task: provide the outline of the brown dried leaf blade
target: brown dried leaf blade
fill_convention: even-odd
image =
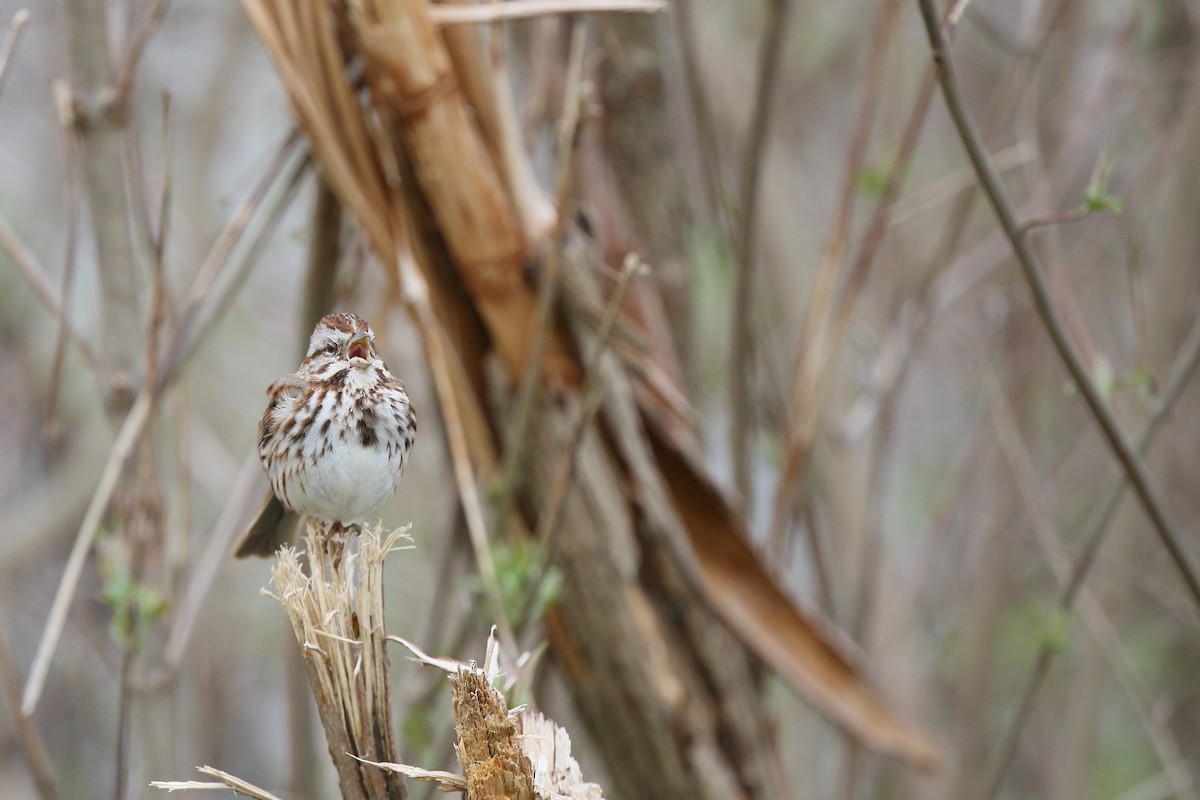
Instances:
[[[890,709],[867,682],[845,643],[827,621],[798,607],[764,567],[748,543],[744,530],[714,485],[678,450],[651,427],[650,441],[685,526],[700,565],[704,587],[714,607],[727,623],[766,663],[824,714],[847,730],[866,747],[925,769],[937,768],[942,758],[940,748],[923,732]]]

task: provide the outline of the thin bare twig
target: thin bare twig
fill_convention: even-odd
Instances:
[[[82,335],[66,317],[63,302],[46,276],[46,272],[35,255],[4,218],[0,215],[0,247],[8,254],[39,300],[59,321],[69,340],[79,351],[95,375],[102,378],[104,374],[102,370],[99,356],[87,338]]]
[[[22,715],[31,716],[37,706],[49,669],[66,621],[68,610],[89,552],[98,530],[100,522],[126,463],[135,450],[151,416],[154,399],[151,392],[143,390],[129,411],[111,449],[107,463],[82,522],[52,605],[25,688],[21,708]]]
[[[748,510],[753,504],[753,487],[749,438],[752,429],[750,396],[753,382],[756,332],[754,323],[756,307],[754,294],[756,281],[758,194],[775,88],[782,71],[783,44],[793,6],[792,0],[773,0],[766,22],[765,38],[760,48],[751,126],[747,141],[741,175],[740,195],[741,209],[736,240],[738,271],[732,318],[729,376],[730,408],[730,447],[733,463],[734,482],[743,508]]]
[[[209,766],[197,767],[198,771],[218,778],[220,782],[192,781],[153,781],[149,784],[155,788],[163,789],[170,793],[179,790],[203,789],[207,790],[218,789],[232,789],[236,795],[242,795],[259,800],[279,800],[278,797],[244,780],[225,772]]]
[[[922,14],[946,102],[963,145],[1029,285],[1036,308],[1057,350],[1115,456],[1122,465],[1161,541],[1179,571],[1194,602],[1200,608],[1200,577],[1183,543],[1166,501],[1130,438],[1116,419],[1082,360],[1061,319],[1040,265],[1017,218],[1012,203],[985,150],[964,102],[954,65],[932,0],[919,0]]]
[[[734,233],[727,193],[723,179],[712,110],[701,76],[700,60],[698,56],[693,18],[694,6],[688,2],[677,3],[673,10],[675,21],[674,29],[681,57],[683,74],[689,99],[689,109],[700,153],[699,159],[708,196],[706,204],[715,224],[728,243]]]
[[[539,518],[534,540],[544,545],[540,574],[533,585],[539,586],[553,563],[558,540],[559,521],[564,501],[573,481],[580,445],[602,405],[604,397],[603,374],[600,364],[607,352],[616,321],[625,295],[635,276],[647,272],[647,268],[636,254],[630,253],[626,258],[597,333],[595,350],[591,357],[580,394],[581,398],[579,416],[573,428],[571,437],[554,471],[554,478]],[[534,589],[527,597],[519,621],[528,621],[539,592]]]
[[[449,349],[444,332],[430,304],[428,287],[411,251],[405,250],[398,255],[398,267],[404,300],[419,330],[442,413],[452,467],[475,561],[489,606],[502,643],[508,652],[519,652],[515,632],[505,613],[499,587],[495,561],[488,543],[488,533],[461,412],[449,361]]]
[[[558,298],[566,236],[574,217],[572,209],[576,199],[577,155],[583,110],[591,91],[583,82],[583,57],[586,41],[586,27],[577,24],[573,29],[567,71],[566,98],[559,132],[556,201],[557,215],[539,281],[534,332],[525,361],[526,369],[521,381],[507,437],[507,451],[497,493],[494,524],[496,530],[503,530],[524,473],[527,435],[539,397],[548,327],[552,325],[552,312]]]
[[[31,15],[28,9],[20,9],[13,16],[8,33],[3,44],[0,48],[0,93],[2,93],[12,60]]]
[[[1121,642],[1116,628],[1097,597],[1084,587],[1078,593],[1078,612],[1082,622],[1134,707],[1173,784],[1177,797],[1198,800],[1177,740],[1155,717],[1147,690]],[[989,376],[988,396],[999,448],[1009,466],[1015,484],[1044,556],[1056,580],[1065,587],[1072,569],[1064,552],[1062,538],[1047,510],[1048,503],[1031,456],[1024,443],[1010,404],[1002,392],[999,380],[993,372]],[[1043,648],[1054,646],[1043,643]]]
[[[848,242],[857,188],[885,75],[886,51],[896,28],[895,22],[899,9],[899,0],[886,0],[875,22],[867,74],[844,158],[842,180],[830,231],[822,251],[814,285],[803,321],[798,359],[792,384],[790,417],[785,451],[773,501],[769,538],[771,552],[778,553],[782,550],[786,523],[792,512],[794,494],[805,482],[808,460],[813,444],[829,371],[836,348],[834,312],[847,313],[836,301],[838,283]]]
[[[105,5],[87,0],[64,0],[68,25],[71,75],[69,106],[82,151],[83,184],[87,194],[100,278],[103,324],[103,352],[109,371],[109,412],[117,419],[126,412],[134,398],[136,383],[137,346],[143,331],[135,253],[129,222],[129,201],[123,166],[123,121],[120,114],[105,113],[112,90],[110,54]]]
[[[509,0],[503,3],[461,4],[443,4],[430,6],[429,13],[433,22],[440,25],[477,24],[561,14],[604,13],[656,13],[666,8],[666,0]]]
[[[179,668],[205,599],[213,586],[221,567],[226,561],[232,543],[251,503],[260,499],[263,482],[261,465],[256,453],[250,453],[229,490],[228,499],[217,518],[202,554],[196,559],[182,598],[178,603],[173,622],[164,650],[164,663],[169,670]]]
[[[66,349],[70,336],[68,315],[75,272],[80,204],[82,199],[79,182],[78,171],[79,150],[73,128],[60,116],[60,130],[62,138],[64,171],[65,217],[60,310],[57,319],[57,331],[53,358],[51,366],[44,429],[48,440],[54,441],[59,435],[58,408],[58,399],[61,387]]]
[[[171,201],[172,172],[171,167],[173,141],[170,122],[171,96],[169,92],[164,92],[162,98],[162,146],[161,185],[159,195],[157,229],[153,236],[151,265],[152,285],[146,359],[146,384],[152,386],[156,385],[159,362],[159,341],[165,318],[166,277],[165,272],[165,256]]]
[[[126,786],[129,763],[130,715],[133,697],[133,691],[131,683],[133,666],[136,655],[136,645],[131,641],[124,641],[122,647],[118,687],[116,745],[114,755],[115,764],[113,798],[122,798],[126,796]]]
[[[170,0],[155,0],[154,4],[147,13],[133,38],[117,72],[117,76],[112,85],[105,92],[101,99],[107,109],[120,109],[128,100],[137,66],[140,60],[150,36],[157,28],[165,16]]]
[[[1039,228],[1076,222],[1082,220],[1089,213],[1087,209],[1082,208],[1065,209],[1044,213],[1028,218],[1021,222],[1019,227],[1024,234]]]
[[[43,739],[29,717],[21,712],[21,686],[20,669],[10,637],[7,621],[0,611],[0,683],[14,720],[14,726],[18,742],[24,754],[41,800],[53,800],[59,796],[50,759]]]
[[[198,271],[186,298],[173,337],[164,352],[157,379],[160,389],[173,380],[231,301],[283,213],[294,198],[309,160],[298,156],[301,147],[299,135],[294,130],[278,150],[260,181],[237,208]],[[253,237],[234,266],[225,273],[235,248],[253,221],[258,223]],[[266,200],[272,189],[279,190],[269,205]],[[285,172],[290,161],[293,165]]]
[[[1037,695],[1058,652],[1050,643],[1044,643],[1029,670],[1013,713],[995,749],[992,762],[985,771],[985,797],[993,797],[1015,752],[1022,731],[1032,712]],[[1128,486],[1123,473],[1100,495],[1106,498],[1104,503],[1096,508],[1085,529],[1085,544],[1061,595],[1055,614],[1067,614],[1074,605]],[[1162,392],[1149,413],[1137,436],[1142,451],[1148,450],[1161,424],[1182,394],[1200,362],[1200,318],[1193,325],[1181,347]]]

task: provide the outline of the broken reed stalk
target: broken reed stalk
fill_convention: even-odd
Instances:
[[[437,783],[442,791],[463,791],[467,800],[604,800],[601,786],[584,781],[578,764],[571,754],[571,739],[565,730],[539,713],[521,707],[510,711],[502,693],[497,689],[500,648],[493,627],[482,666],[429,656],[413,643],[399,637],[389,637],[408,649],[417,662],[449,672],[452,702],[456,723],[454,749],[464,775],[429,770],[397,763],[379,763],[374,766],[419,780]]]
[[[472,800],[534,800],[533,765],[521,749],[518,737],[520,730],[516,720],[510,716],[503,698],[492,686],[483,670],[463,669],[453,676],[453,706],[456,722],[455,752],[466,779],[466,796]]]
[[[310,520],[306,533],[311,575],[305,573],[296,550],[283,550],[272,571],[278,601],[283,605],[303,652],[304,663],[337,774],[342,796],[348,800],[408,797],[403,777],[362,762],[396,761],[390,709],[383,609],[383,561],[406,535],[407,527],[394,531],[381,539],[380,529],[362,531],[358,538],[357,551],[336,565],[323,547],[324,532]]]

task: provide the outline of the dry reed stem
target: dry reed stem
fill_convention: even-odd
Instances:
[[[395,249],[394,229],[388,212],[392,195],[384,178],[376,145],[353,89],[347,81],[333,25],[324,4],[308,3],[295,4],[284,0],[243,0],[243,5],[257,33],[270,54],[322,172],[344,205],[353,211],[381,259],[388,259]]]
[[[487,23],[556,15],[606,12],[611,13],[654,13],[664,10],[667,6],[666,0],[508,0],[502,3],[460,4],[445,3],[430,9],[430,15],[434,23],[444,26]]]
[[[492,337],[493,345],[513,376],[524,374],[526,356],[536,330],[535,299],[523,273],[528,254],[523,235],[502,182],[461,95],[445,45],[429,17],[429,6],[422,0],[402,0],[389,4],[360,0],[351,3],[351,18],[361,41],[373,102],[380,114],[401,132],[405,152],[464,283]],[[561,336],[550,335],[547,342],[543,369],[549,380],[570,385],[578,383],[578,371]]]
[[[284,607],[303,652],[305,666],[344,798],[403,798],[407,794],[402,780],[361,763],[356,757],[373,761],[396,761],[388,688],[388,661],[385,648],[383,574],[384,558],[407,537],[407,528],[397,529],[381,540],[381,530],[364,530],[357,538],[357,551],[342,558],[326,553],[323,529],[310,520],[306,532],[311,575],[306,575],[296,551],[284,549],[271,572],[278,595],[273,595]]]
[[[572,756],[570,738],[566,731],[539,713],[521,709],[510,711],[501,692],[494,688],[498,677],[499,648],[493,628],[482,667],[452,659],[431,657],[414,644],[399,637],[388,637],[407,648],[416,662],[449,672],[456,727],[455,752],[464,776],[393,763],[380,763],[375,765],[419,780],[437,782],[444,791],[465,791],[468,800],[554,800],[561,798],[580,800],[602,800],[602,791],[598,785],[583,781],[579,765]]]
[[[458,79],[466,97],[475,112],[482,136],[503,179],[519,220],[527,247],[531,248],[548,234],[555,224],[558,213],[537,179],[529,152],[526,148],[509,77],[499,30],[490,30],[487,49],[481,45],[481,32],[473,26],[452,25],[443,27],[442,33]],[[440,22],[443,12],[452,9],[491,13],[510,10],[515,3],[498,4],[477,0],[474,7],[438,4],[430,9],[434,19]]]
[[[232,789],[236,795],[249,797],[255,800],[281,800],[277,796],[246,781],[221,770],[209,766],[197,767],[198,771],[218,778],[220,782],[194,781],[153,781],[149,784],[155,788],[163,789],[170,793],[181,790],[213,790]]]

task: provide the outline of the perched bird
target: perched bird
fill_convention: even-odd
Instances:
[[[403,384],[393,376],[375,350],[373,332],[364,320],[348,312],[325,315],[314,329],[305,358],[297,372],[278,379],[268,388],[269,404],[260,422],[259,455],[272,487],[269,498],[235,549],[236,557],[269,556],[289,541],[302,516],[314,517],[334,532],[366,522],[394,495],[415,439],[416,420]]]

